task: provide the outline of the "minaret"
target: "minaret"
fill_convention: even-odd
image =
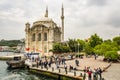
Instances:
[[[45,17],[48,17],[48,7],[47,5],[46,10]]]
[[[62,31],[61,40],[63,43],[64,39],[64,12],[63,3],[62,5],[62,9],[61,7],[62,12],[61,19],[62,28],[61,33]]]

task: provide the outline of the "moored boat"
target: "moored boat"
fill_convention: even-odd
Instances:
[[[14,56],[13,60],[8,61],[6,62],[8,65],[8,67],[13,68],[19,68],[24,67],[25,60],[22,58],[20,57],[22,56]]]

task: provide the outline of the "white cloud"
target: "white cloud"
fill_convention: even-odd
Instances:
[[[105,39],[110,39],[114,37],[115,36],[119,35],[120,31],[120,9],[119,11],[120,0],[51,0],[53,1],[49,0],[14,0],[11,1],[7,0],[1,0],[0,3],[0,39],[4,38],[5,39],[19,39],[25,37],[25,33],[24,31],[25,27],[25,23],[29,21],[31,24],[35,21],[40,19],[40,17],[44,16],[46,6],[48,5],[49,13],[49,17],[53,18],[54,21],[59,25],[61,25],[60,17],[61,15],[61,7],[62,3],[64,4],[65,12],[65,39],[72,38],[82,38],[82,39],[90,37],[92,34],[96,33],[101,37]]]
[[[19,21],[23,21],[25,16],[24,15],[24,11],[19,8],[12,8],[11,10],[5,11],[0,11],[0,15],[1,19],[9,20],[13,21],[17,22],[15,21],[21,22]]]

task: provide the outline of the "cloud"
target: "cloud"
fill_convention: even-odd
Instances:
[[[87,1],[87,5],[91,6],[95,5],[96,6],[103,6],[107,4],[107,0],[85,0]]]
[[[58,25],[59,27],[61,24],[61,18],[60,20],[61,12],[61,7],[62,3],[64,4],[65,20],[65,37],[66,41],[68,38],[83,38],[81,39],[87,38],[91,35],[95,33],[96,33],[105,39],[110,39],[117,35],[119,35],[120,31],[119,32],[120,28],[120,9],[119,11],[120,0],[51,0],[28,0],[30,1],[24,0],[11,0],[13,1],[5,0],[1,0],[0,3],[0,33],[0,39],[4,38],[7,39],[18,39],[25,37],[25,33],[24,31],[26,22],[30,22],[32,26],[33,22],[34,22],[40,19],[45,13],[45,9],[48,4],[48,7],[49,17],[53,19]]]

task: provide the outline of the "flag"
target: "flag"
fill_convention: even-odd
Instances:
[[[31,48],[26,48],[26,51],[29,51],[30,49]]]

